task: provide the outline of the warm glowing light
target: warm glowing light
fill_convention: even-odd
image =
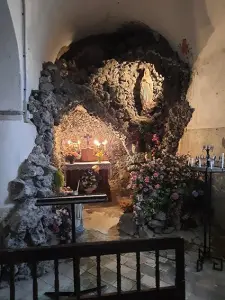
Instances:
[[[94,144],[97,146],[100,146],[101,145],[99,141],[98,140],[94,140]]]
[[[103,145],[107,145],[108,141],[106,140],[105,139],[102,143]]]
[[[80,145],[82,143],[78,140],[77,144]]]
[[[68,143],[69,145],[73,143],[72,142],[71,140],[68,140]]]

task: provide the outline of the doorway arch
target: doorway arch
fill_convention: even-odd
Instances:
[[[4,119],[10,119],[6,117],[9,116],[22,115],[22,104],[21,93],[20,62],[18,46],[16,36],[12,19],[9,7],[7,0],[2,0],[0,3],[0,25],[4,30],[0,30],[0,42],[1,40],[0,55],[1,58],[0,63],[0,88],[1,92],[0,107],[1,116],[5,116]]]

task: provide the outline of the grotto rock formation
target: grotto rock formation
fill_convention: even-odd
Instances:
[[[53,127],[58,125],[63,115],[80,104],[91,114],[97,116],[105,122],[112,125],[116,130],[126,136],[127,145],[132,144],[135,138],[140,145],[144,143],[143,151],[150,135],[154,133],[159,135],[162,147],[171,153],[175,153],[180,139],[192,115],[192,111],[186,99],[186,94],[190,79],[190,70],[188,65],[181,61],[177,55],[162,36],[148,28],[134,24],[126,26],[112,34],[90,37],[71,45],[70,50],[54,63],[44,63],[41,73],[39,90],[32,91],[27,108],[33,116],[32,121],[37,129],[36,145],[26,161],[21,166],[16,179],[9,184],[9,198],[17,204],[3,224],[6,247],[23,247],[46,244],[49,240],[49,228],[52,222],[52,213],[50,207],[38,208],[34,205],[36,197],[44,197],[52,194],[55,168],[51,166],[54,143],[54,132]]]

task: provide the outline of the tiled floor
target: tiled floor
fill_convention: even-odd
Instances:
[[[203,271],[198,273],[195,271],[197,254],[194,248],[188,248],[185,255],[186,271],[186,299],[191,300],[225,300],[225,271],[221,272],[213,271],[211,264],[206,264]],[[112,207],[111,213],[108,207],[108,215],[103,208],[102,215],[105,219],[105,223],[111,223],[107,228],[107,224],[102,229],[103,233],[95,230],[94,226],[95,222],[92,218],[89,210],[89,217],[85,220],[88,229],[83,236],[81,240],[102,240],[119,239],[118,231],[115,228],[109,227],[113,226],[120,214],[117,209]],[[128,291],[136,288],[135,275],[136,277],[136,261],[134,253],[126,254],[121,257],[122,291]],[[112,255],[102,257],[101,262],[101,274],[102,284],[105,285],[104,293],[110,293],[116,291],[116,257]],[[174,283],[175,270],[173,259],[175,254],[171,251],[162,251],[160,259],[160,286],[166,286]],[[141,253],[141,277],[142,289],[155,286],[154,270],[155,260],[153,253]],[[82,259],[81,264],[81,285],[82,289],[92,288],[96,286],[96,262],[94,257]],[[60,262],[60,289],[63,291],[73,291],[73,280],[72,261],[68,260]],[[43,294],[47,291],[53,291],[54,281],[53,273],[49,273],[38,279],[39,297],[40,300],[45,300],[49,299]],[[17,282],[16,286],[17,294],[17,300],[27,300],[32,299],[32,280]],[[10,300],[9,293],[9,288],[0,290],[0,300]],[[92,223],[92,229],[90,229],[88,222]],[[101,212],[100,207],[97,211]],[[112,213],[113,208],[115,213]],[[113,218],[113,220],[108,219]]]

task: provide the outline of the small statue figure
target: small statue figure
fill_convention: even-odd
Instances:
[[[150,70],[147,68],[144,69],[144,74],[140,84],[140,98],[143,110],[149,110],[153,105],[153,82],[151,78]]]

